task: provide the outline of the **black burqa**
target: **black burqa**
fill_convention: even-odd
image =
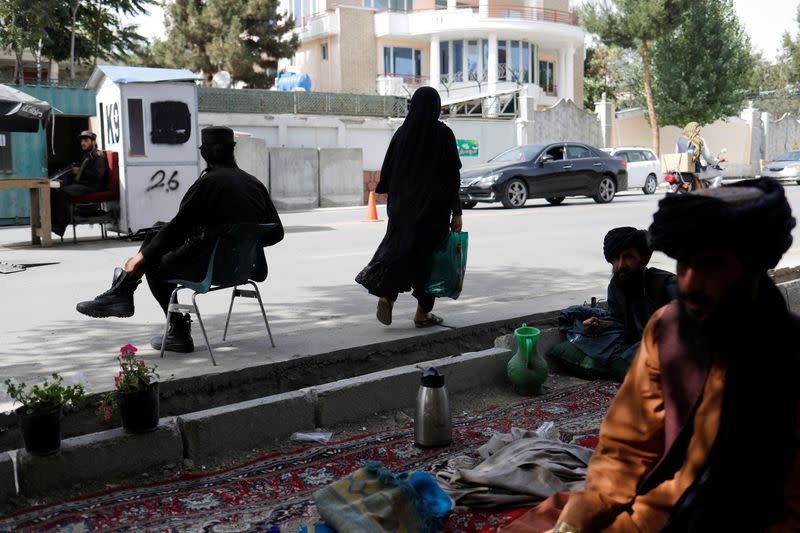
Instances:
[[[418,291],[422,290],[429,277],[434,250],[444,242],[448,234],[451,214],[461,215],[461,208],[458,196],[461,164],[454,135],[451,129],[439,121],[441,102],[438,92],[429,86],[417,90],[412,98],[408,115],[393,137],[386,154],[376,192],[388,194],[387,206],[388,224],[385,236],[367,267],[357,276],[356,281],[365,287],[372,295],[394,298],[398,293],[408,291],[413,287]]]

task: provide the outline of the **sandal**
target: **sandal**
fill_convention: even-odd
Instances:
[[[391,325],[392,321],[392,311],[394,302],[389,300],[381,296],[378,301],[376,316],[379,321],[380,322],[385,325]]]
[[[418,328],[424,328],[436,326],[439,326],[443,324],[443,319],[440,317],[431,313],[429,317],[424,320],[414,320],[415,326]]]

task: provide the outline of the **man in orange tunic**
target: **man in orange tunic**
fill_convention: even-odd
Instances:
[[[660,309],[647,324],[639,352],[601,426],[599,443],[589,465],[585,487],[576,493],[555,495],[504,529],[502,533],[573,532],[800,531],[800,382],[800,319],[788,311],[781,292],[766,275],[792,243],[791,230],[796,225],[781,185],[767,178],[753,182],[687,195],[670,195],[661,201],[648,235],[653,247],[676,259],[680,299]]]

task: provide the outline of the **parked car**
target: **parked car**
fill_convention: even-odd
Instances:
[[[628,188],[627,163],[620,158],[612,157],[598,149],[583,143],[561,142],[549,144],[534,144],[509,149],[481,166],[462,170],[460,196],[464,208],[470,208],[481,202],[490,203],[501,202],[505,208],[522,208],[529,198],[545,198],[551,205],[559,205],[567,196],[589,196],[599,203],[610,203],[618,190],[624,190]]]
[[[641,147],[616,147],[601,149],[613,156],[621,158],[627,162],[628,180],[628,185],[629,189],[640,189],[646,194],[651,194],[655,193],[662,172],[660,160],[652,149]]]
[[[793,150],[785,153],[779,156],[765,166],[761,174],[764,177],[770,177],[781,180],[793,180],[800,184],[800,150]]]

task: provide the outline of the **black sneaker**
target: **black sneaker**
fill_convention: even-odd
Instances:
[[[170,313],[170,320],[167,333],[165,351],[184,353],[190,353],[194,351],[194,347],[193,340],[191,336],[191,318],[188,314]],[[160,351],[162,347],[162,335],[152,337],[150,344],[155,350]]]
[[[78,303],[76,307],[77,311],[85,315],[96,318],[115,317],[132,317],[135,309],[133,295],[141,280],[127,273],[120,268],[116,268],[114,274],[111,288],[91,300]]]

